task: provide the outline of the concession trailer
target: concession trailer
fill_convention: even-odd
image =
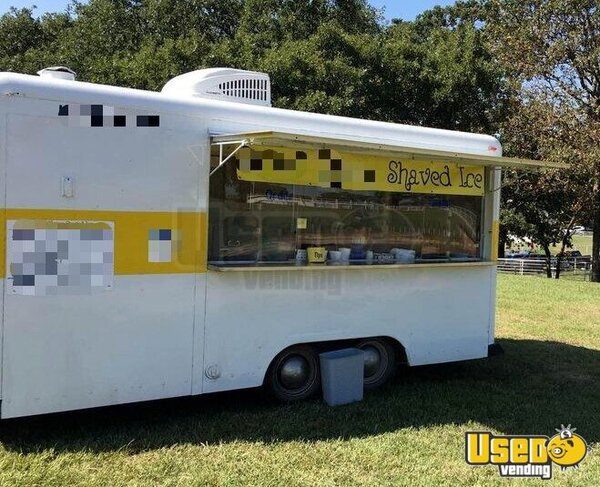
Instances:
[[[2,279],[0,416],[6,418],[267,385],[276,397],[285,401],[307,398],[319,390],[319,352],[351,345],[365,351],[364,381],[367,389],[383,385],[399,362],[411,366],[484,358],[493,351],[500,175],[502,166],[536,167],[540,162],[502,158],[499,141],[489,136],[271,108],[269,78],[267,74],[223,68],[199,70],[171,79],[160,93],[80,82],[68,68],[52,67],[33,75],[0,73],[0,144]]]

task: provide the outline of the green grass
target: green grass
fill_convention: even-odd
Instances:
[[[592,251],[592,237],[584,235],[573,235],[572,240],[573,245],[571,250],[578,250],[585,256],[591,255]],[[551,252],[555,255],[560,252],[561,246],[557,245],[550,248]],[[540,247],[535,247],[536,251],[543,255],[543,249]],[[521,250],[516,247],[508,250],[512,250],[516,251]]]
[[[591,255],[592,251],[592,237],[590,236],[578,235],[574,235],[572,238],[573,245],[573,249],[579,250],[583,255]],[[558,251],[561,249],[557,249],[557,253]]]
[[[578,235],[573,235],[572,240],[572,250],[578,250],[584,255],[591,255],[592,251],[592,236]],[[551,252],[554,254],[560,253],[561,245],[557,245],[552,247],[551,248]]]
[[[332,409],[317,400],[301,404],[282,406],[269,403],[256,390],[8,421],[0,424],[0,485],[103,485],[344,485],[348,484],[429,486],[436,485],[507,485],[515,483],[500,478],[495,467],[470,467],[464,463],[464,433],[469,430],[489,429],[504,434],[552,434],[561,423],[570,423],[595,447],[600,441],[600,286],[588,283],[504,275],[499,277],[499,301],[497,332],[507,354],[488,360],[407,369],[385,389],[368,394],[363,402]],[[553,485],[600,485],[600,452],[592,451],[577,471],[554,469]],[[547,485],[551,483],[533,480],[516,483]]]

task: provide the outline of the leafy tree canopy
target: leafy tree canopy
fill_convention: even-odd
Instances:
[[[570,169],[551,173],[552,177],[525,176],[519,181],[508,179],[520,190],[517,198],[510,198],[510,188],[504,191],[506,205],[515,210],[515,202],[527,200],[526,190],[536,195],[527,214],[539,230],[545,227],[545,240],[557,240],[569,244],[569,223],[592,222],[594,230],[592,258],[594,280],[600,281],[600,11],[597,1],[587,0],[482,0],[481,4],[490,48],[506,75],[507,82],[516,95],[512,100],[510,114],[502,124],[503,139],[507,153],[550,159],[570,164]]]
[[[497,118],[505,101],[503,81],[484,44],[471,1],[444,14],[440,10],[411,22],[385,24],[380,12],[364,0],[190,0],[92,0],[84,4],[73,1],[66,12],[35,17],[31,9],[12,10],[0,17],[0,70],[31,73],[50,65],[67,65],[76,71],[82,80],[158,91],[167,80],[179,74],[204,67],[229,66],[268,72],[272,78],[274,106],[374,119],[492,133],[498,128]]]

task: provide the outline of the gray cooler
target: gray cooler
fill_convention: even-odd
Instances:
[[[356,348],[347,348],[320,354],[320,362],[323,396],[325,401],[331,406],[340,405],[362,400],[363,396],[364,362],[364,352]]]

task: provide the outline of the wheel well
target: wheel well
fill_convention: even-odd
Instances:
[[[265,382],[268,374],[277,356],[291,348],[299,346],[310,346],[315,347],[318,353],[320,353],[340,348],[351,347],[362,341],[372,339],[381,339],[386,341],[393,347],[396,354],[396,360],[398,365],[408,365],[408,360],[405,348],[399,341],[394,338],[387,336],[374,336],[370,337],[362,337],[350,339],[310,342],[301,342],[293,344],[281,350],[276,354],[274,355],[265,371],[265,374],[263,378],[263,386]]]
[[[405,347],[397,340],[393,338],[385,336],[384,338],[393,346],[396,353],[397,361],[398,365],[408,365],[408,359]]]

